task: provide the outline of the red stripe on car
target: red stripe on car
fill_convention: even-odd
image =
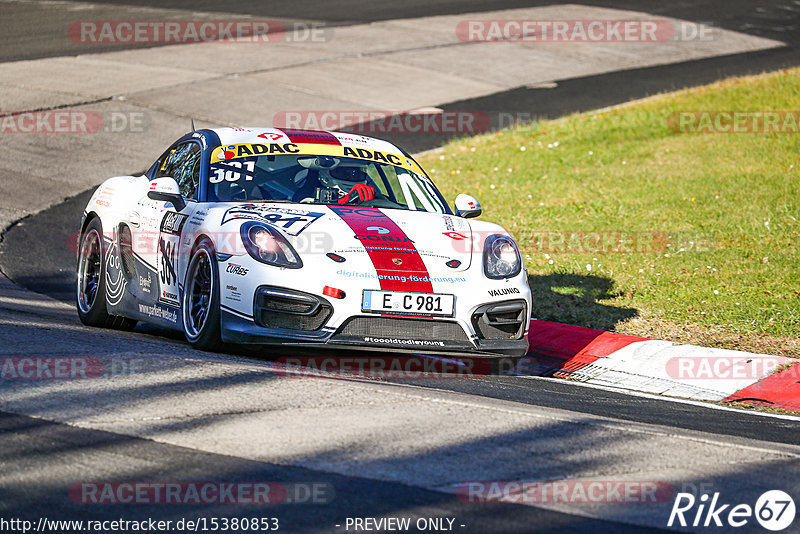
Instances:
[[[378,209],[340,206],[327,206],[335,213],[353,230],[356,239],[361,241],[378,275],[381,290],[433,293],[433,289],[427,269],[413,242],[393,220]]]
[[[327,132],[290,129],[281,129],[289,138],[292,143],[307,143],[333,145],[341,145],[340,141],[333,135]]]

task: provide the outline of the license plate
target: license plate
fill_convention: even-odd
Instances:
[[[422,293],[363,290],[362,311],[374,313],[411,315],[430,316],[443,316],[452,317],[454,308],[454,295]]]

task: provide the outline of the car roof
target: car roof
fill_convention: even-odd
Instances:
[[[408,155],[404,150],[389,142],[382,140],[351,133],[319,130],[307,130],[261,127],[227,127],[211,129],[219,137],[220,145],[233,145],[249,143],[262,143],[266,141],[276,143],[296,143],[338,145],[399,154]]]

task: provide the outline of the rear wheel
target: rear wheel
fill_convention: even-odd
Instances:
[[[182,310],[184,333],[187,340],[193,347],[201,350],[210,351],[218,349],[221,344],[220,330],[219,285],[219,278],[212,244],[208,240],[204,240],[197,247],[192,255],[187,271],[182,302]]]
[[[76,294],[78,316],[83,323],[90,326],[128,330],[132,329],[137,321],[123,317],[109,314],[106,305],[106,268],[105,263],[106,255],[102,235],[102,227],[99,219],[93,218],[81,234],[78,256]]]

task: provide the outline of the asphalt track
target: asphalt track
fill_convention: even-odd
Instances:
[[[456,515],[477,532],[520,532],[535,529],[542,532],[642,532],[647,530],[618,523],[607,523],[537,508],[497,504],[484,506],[466,505],[443,494],[406,485],[244,460],[100,431],[83,429],[19,415],[0,412],[0,459],[17,477],[26,472],[49,473],[45,483],[5,497],[5,514],[32,518],[47,509],[49,518],[75,519],[77,513],[87,515],[86,507],[63,502],[46,491],[75,479],[68,465],[78,462],[89,474],[121,472],[131,460],[148,457],[150,473],[163,478],[185,478],[193,474],[215,480],[255,480],[328,481],[337,488],[336,505],[281,509],[280,515],[293,532],[322,530],[345,517],[402,514],[411,516]],[[594,2],[588,4],[636,10],[713,24],[790,43],[786,48],[562,81],[553,89],[521,88],[481,98],[447,104],[442,108],[519,112],[548,117],[610,105],[664,91],[710,82],[727,76],[772,70],[800,65],[798,6],[791,2],[754,3],[745,1],[656,2],[651,0]],[[800,444],[800,426],[794,421],[769,418],[740,411],[726,411],[579,386],[562,381],[510,376],[493,376],[470,380],[402,381],[412,385],[675,428],[789,444]],[[66,302],[73,302],[74,238],[81,212],[91,192],[87,191],[39,214],[24,219],[5,232],[0,243],[0,269],[17,284]],[[550,4],[550,2],[472,1],[462,2],[268,2],[225,2],[224,11],[245,16],[341,24]],[[63,25],[54,14],[69,15],[69,3],[8,3],[0,3],[4,16],[0,18],[0,62],[88,52],[63,39]],[[153,2],[138,2],[155,10],[175,9],[212,12],[219,10],[219,2]],[[434,135],[392,139],[414,151],[437,147],[445,138]],[[114,519],[120,514],[112,507],[97,506],[86,517]],[[131,517],[176,514],[141,506],[128,511]],[[116,14],[132,8],[126,2],[100,1]],[[141,336],[176,337],[151,328],[140,328]],[[263,515],[263,511],[224,509],[224,514]],[[207,509],[183,509],[186,515],[213,512]]]
[[[86,53],[95,53],[134,47],[133,45],[93,46],[72,42],[64,36],[64,20],[145,20],[156,15],[161,20],[182,20],[180,12],[171,10],[191,10],[196,19],[213,20],[215,11],[239,15],[245,19],[275,19],[285,22],[316,22],[334,25],[345,25],[405,18],[491,11],[525,7],[554,5],[553,1],[531,0],[450,0],[442,1],[410,0],[399,2],[392,0],[363,1],[359,0],[305,0],[289,2],[274,0],[258,2],[235,0],[222,3],[215,0],[152,0],[132,2],[124,0],[101,0],[93,2],[91,12],[80,8],[81,2],[23,2],[6,0],[0,4],[3,16],[0,20],[0,61],[28,59]],[[797,4],[789,0],[770,1],[754,3],[748,0],[706,0],[663,2],[656,0],[591,0],[579,3],[586,5],[635,10],[697,22],[710,23],[724,28],[791,42],[794,46],[800,38]],[[769,54],[768,57],[737,58],[724,67],[733,68],[738,64],[742,69],[771,70],[784,59],[791,62],[791,56]],[[762,67],[757,66],[759,61],[765,61]]]
[[[645,423],[655,424],[783,443],[800,443],[800,425],[793,421],[772,420],[765,426],[763,417],[739,411],[720,411],[697,405],[668,402],[663,400],[632,397],[623,393],[592,389],[557,380],[535,381],[517,376],[486,376],[479,379],[461,380],[402,380],[402,383],[449,390],[541,406],[545,406]],[[92,191],[88,191],[39,214],[22,221],[7,232],[0,246],[0,264],[7,275],[16,282],[35,291],[44,293],[67,303],[74,302],[74,241],[77,237],[77,223]],[[176,338],[173,333],[159,330],[145,325],[136,328],[143,333]],[[48,235],[44,241],[36,236]],[[249,351],[243,350],[240,354],[247,356]]]
[[[175,480],[196,477],[202,480],[217,480],[229,483],[255,483],[266,480],[286,483],[322,485],[332,489],[329,495],[335,504],[325,503],[259,507],[246,505],[182,506],[179,511],[160,505],[139,505],[126,507],[125,520],[140,521],[152,518],[177,521],[181,518],[216,517],[256,518],[279,517],[281,530],[294,533],[330,531],[346,517],[402,516],[414,519],[428,517],[455,517],[473,532],[517,533],[534,531],[559,533],[610,532],[624,533],[665,531],[590,519],[531,507],[500,503],[464,503],[449,495],[400,484],[252,461],[144,440],[113,433],[82,429],[0,411],[0,459],[15,471],[47,473],[47,484],[25,494],[5,492],[2,499],[15,504],[2,510],[5,517],[38,518],[44,513],[49,520],[89,520],[112,521],[121,518],[118,507],[111,505],[88,506],[65,501],[58,490],[74,480],[69,465],[78,462],[86,473],[98,473],[103,471],[124,472],[131,464],[148,463],[148,472],[139,473],[141,477],[157,476],[164,480]],[[27,452],[22,459],[17,453],[21,450]],[[23,477],[20,472],[11,477]]]

